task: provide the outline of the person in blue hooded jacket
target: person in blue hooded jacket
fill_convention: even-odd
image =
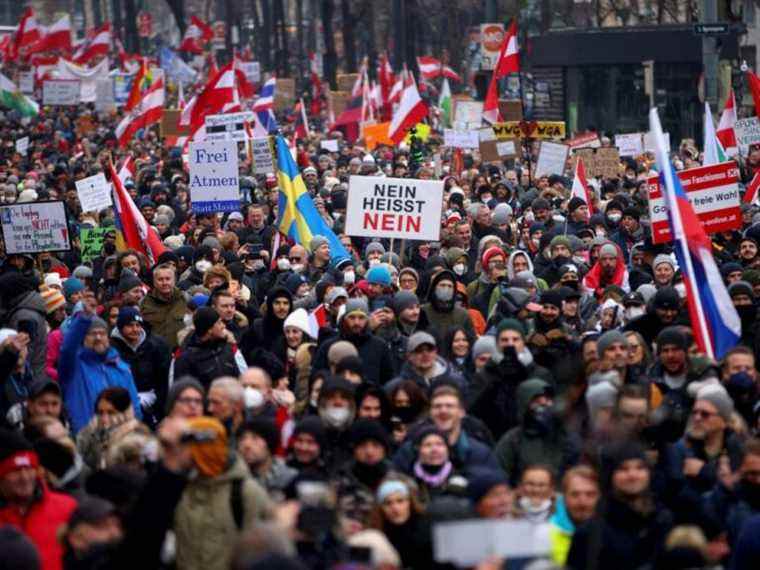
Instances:
[[[129,365],[122,360],[115,348],[110,346],[107,324],[95,314],[93,309],[86,302],[84,310],[77,312],[69,322],[65,332],[58,365],[59,377],[64,396],[65,405],[70,414],[72,430],[75,434],[86,425],[91,418],[97,397],[102,390],[112,387],[121,387],[129,390],[136,418],[142,419],[138,395]]]

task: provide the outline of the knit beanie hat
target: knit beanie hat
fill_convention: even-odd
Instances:
[[[203,396],[205,396],[205,391],[201,383],[196,380],[189,377],[186,377],[173,383],[169,389],[167,394],[166,407],[166,414],[169,415],[174,407],[176,401],[186,389],[190,388],[194,389]]]
[[[63,284],[63,288],[64,294],[68,301],[73,294],[80,292],[84,289],[84,284],[80,280],[75,277],[70,277],[65,280]]]
[[[556,289],[549,289],[542,292],[540,299],[540,303],[544,305],[552,305],[560,309],[562,308],[562,296],[561,292]]]
[[[497,352],[496,339],[490,335],[483,335],[476,340],[472,348],[472,357],[475,358],[483,354],[493,355]]]
[[[672,287],[663,287],[656,292],[653,298],[652,303],[654,308],[677,310],[680,308],[680,298],[676,289]]]
[[[378,421],[369,419],[359,419],[351,426],[349,434],[352,447],[356,447],[368,440],[374,441],[381,444],[385,449],[387,453],[390,448],[390,443],[387,431]]]
[[[338,286],[334,287],[325,295],[324,300],[328,305],[332,305],[335,301],[341,298],[348,299],[348,294],[347,290],[343,287]]]
[[[735,296],[744,295],[754,299],[754,292],[752,286],[746,281],[741,280],[733,283],[728,287],[728,292],[732,300]]]
[[[411,274],[418,284],[420,280],[418,272],[413,268],[411,267],[406,267],[402,269],[401,269],[399,273],[399,279],[406,274]]]
[[[629,344],[625,335],[620,330],[609,330],[600,336],[597,342],[597,353],[600,359],[602,358],[606,349],[615,343],[621,343],[627,348]]]
[[[498,325],[496,331],[496,339],[504,330],[512,330],[518,332],[524,338],[526,333],[523,323],[516,319],[511,318],[507,318],[502,320]]]
[[[351,342],[343,340],[338,340],[329,347],[328,352],[328,364],[336,364],[340,362],[345,358],[350,357],[358,357],[358,351],[354,345]]]
[[[703,400],[709,402],[714,405],[720,415],[726,422],[730,421],[734,408],[734,402],[726,390],[721,384],[713,383],[704,386],[698,391],[696,396],[695,401]]]
[[[312,336],[312,332],[309,326],[309,316],[307,312],[304,308],[299,308],[288,315],[283,324],[283,329],[290,327],[296,328],[302,331],[306,335],[310,337]]]
[[[210,417],[198,417],[188,420],[190,431],[197,435],[202,441],[191,441],[189,446],[193,462],[201,475],[209,478],[216,477],[222,474],[227,465],[229,457],[227,432],[218,419]]]
[[[572,213],[579,208],[586,205],[586,201],[576,196],[569,201],[568,206],[568,213]]]
[[[48,288],[40,292],[46,307],[46,313],[50,314],[54,312],[58,309],[66,305],[66,300],[63,294],[55,288]]]
[[[142,285],[141,280],[131,270],[127,269],[123,269],[118,283],[118,292],[122,294],[138,286]]]
[[[550,247],[553,248],[558,245],[562,245],[566,246],[570,251],[571,247],[571,243],[568,237],[564,235],[557,235],[552,238],[550,242]]]
[[[671,326],[663,329],[658,335],[656,341],[658,354],[665,345],[673,345],[680,349],[684,350],[688,350],[688,339],[679,326]]]
[[[390,287],[392,283],[391,275],[387,265],[381,264],[373,267],[368,271],[365,278],[368,283],[379,285],[386,287]]]
[[[204,336],[216,323],[220,318],[218,312],[212,307],[205,306],[197,309],[193,317],[193,322],[196,334],[200,337]]]
[[[238,441],[244,433],[249,432],[261,437],[266,443],[269,450],[270,454],[274,454],[278,447],[280,438],[280,433],[278,428],[274,419],[262,416],[259,416],[245,422],[237,431],[237,435]]]
[[[120,331],[127,325],[136,322],[142,324],[143,322],[140,312],[136,307],[126,306],[120,308],[117,319],[116,327]]]
[[[655,257],[652,266],[653,269],[656,269],[658,265],[664,263],[669,264],[675,271],[675,264],[671,256],[664,254],[660,254]]]
[[[93,277],[93,272],[91,268],[87,266],[81,265],[74,269],[72,275],[76,278],[81,280],[88,279]]]
[[[326,432],[321,420],[318,416],[307,416],[297,423],[293,431],[291,441],[297,436],[302,433],[311,434],[323,450],[326,442]]]
[[[101,318],[97,316],[93,316],[88,329],[88,333],[98,329],[103,329],[108,330],[108,324]]]
[[[329,245],[329,242],[327,238],[321,235],[314,235],[310,241],[309,246],[310,251],[313,252],[320,247],[325,244]]]
[[[601,464],[601,480],[605,490],[610,490],[614,473],[618,469],[628,460],[642,460],[646,465],[646,457],[644,449],[641,444],[634,440],[625,439],[604,447],[602,451]]]
[[[493,211],[491,219],[493,224],[497,226],[502,225],[509,223],[509,220],[513,213],[512,209],[510,205],[506,203],[500,203],[496,205]]]
[[[487,270],[490,262],[493,257],[497,256],[501,256],[506,259],[505,253],[501,248],[496,246],[492,246],[485,251],[482,256],[482,266],[484,270]]]
[[[403,290],[396,293],[393,298],[393,306],[394,310],[397,315],[406,309],[420,304],[419,299],[416,294],[409,291]]]
[[[473,471],[472,475],[468,480],[467,490],[468,496],[472,504],[475,505],[495,487],[502,485],[508,485],[508,481],[503,472],[494,469],[480,468]]]
[[[385,254],[386,250],[382,244],[378,242],[371,242],[366,246],[365,251],[365,257],[372,253],[376,253]]]
[[[367,303],[364,299],[358,298],[352,298],[347,301],[343,308],[342,316],[347,316],[353,313],[359,313],[365,316],[369,316],[369,309]]]
[[[589,386],[585,396],[590,415],[594,416],[599,409],[606,408],[610,408],[614,407],[618,396],[618,391],[613,385],[606,381],[603,381]]]
[[[599,257],[607,256],[618,257],[618,251],[614,244],[609,243],[605,243],[600,249],[599,253]]]

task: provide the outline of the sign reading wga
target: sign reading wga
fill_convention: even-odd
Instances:
[[[352,236],[379,237],[424,240],[438,240],[440,231],[440,223],[443,195],[443,182],[407,179],[352,176],[349,182],[346,227],[346,233]]]

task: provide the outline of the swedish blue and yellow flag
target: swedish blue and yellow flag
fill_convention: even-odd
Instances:
[[[283,137],[278,135],[276,139],[277,163],[277,174],[279,186],[278,219],[277,225],[280,232],[286,235],[296,243],[310,250],[310,242],[314,236],[320,235],[326,238],[330,245],[332,262],[336,263],[342,259],[350,259],[350,256],[340,241],[329,226],[325,222],[319,214],[306,187],[288,146]]]

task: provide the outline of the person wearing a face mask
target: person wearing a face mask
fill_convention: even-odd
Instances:
[[[293,307],[293,298],[291,292],[284,288],[277,288],[266,295],[266,311],[263,317],[256,319],[250,327],[243,335],[241,342],[241,350],[246,357],[250,358],[255,350],[260,348],[272,352],[274,348],[284,343],[284,335],[283,324]]]
[[[610,239],[619,246],[626,262],[630,261],[630,252],[633,245],[643,240],[644,236],[644,232],[640,222],[640,215],[638,209],[634,207],[628,207],[623,210],[621,220],[618,229],[610,234]]]
[[[348,381],[338,377],[331,377],[325,381],[320,391],[318,401],[318,414],[325,432],[324,444],[321,451],[321,456],[329,472],[335,472],[350,459],[350,427],[356,415],[355,390],[354,386]]]
[[[586,201],[576,196],[573,196],[568,203],[568,219],[565,231],[565,233],[572,235],[576,235],[582,230],[588,228],[589,210]]]
[[[523,382],[518,386],[516,395],[520,424],[509,431],[498,441],[494,449],[494,453],[501,467],[508,474],[511,485],[516,486],[523,473],[529,466],[537,464],[550,466],[556,473],[561,473],[569,466],[577,462],[580,446],[572,434],[567,432],[555,410],[553,390],[547,382],[537,378],[532,378]]]
[[[756,359],[751,349],[741,345],[733,348],[724,356],[721,368],[721,381],[732,398],[737,412],[744,418],[748,425],[754,425],[754,410],[760,391],[758,383],[758,372],[755,365]]]
[[[213,251],[210,247],[201,245],[194,250],[192,258],[192,266],[185,271],[179,278],[178,286],[182,291],[186,291],[193,286],[202,284],[205,272],[213,266]]]
[[[630,293],[629,293],[624,297],[622,302],[624,309],[624,320],[626,324],[645,314],[646,310],[644,299],[641,293],[635,291]]]
[[[454,273],[448,270],[442,270],[432,276],[429,289],[428,302],[421,307],[429,324],[429,330],[435,330],[443,334],[452,326],[463,326],[472,337],[476,336],[468,310],[461,307],[456,306],[455,294],[456,280]]]
[[[605,209],[605,223],[610,233],[614,233],[617,229],[623,217],[624,205],[620,202],[613,199],[607,205]]]
[[[447,250],[445,257],[448,268],[455,274],[457,281],[466,284],[473,280],[474,274],[469,273],[469,257],[466,251],[458,247],[452,247]]]

